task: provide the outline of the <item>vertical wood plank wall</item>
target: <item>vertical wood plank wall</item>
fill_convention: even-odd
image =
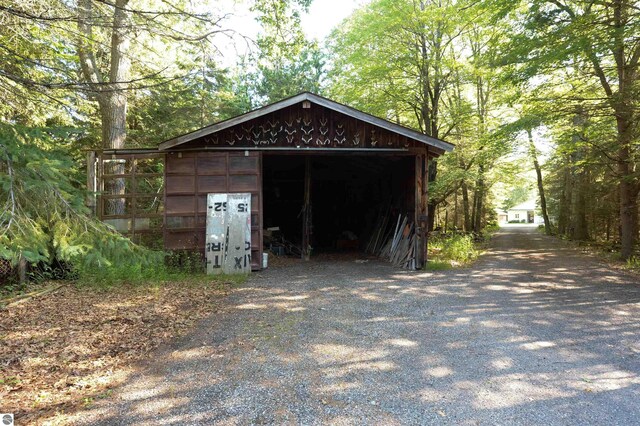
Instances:
[[[166,154],[165,175],[165,205],[164,238],[165,249],[174,250],[197,250],[204,253],[205,241],[207,193],[252,193],[251,211],[252,269],[261,270],[262,259],[262,154],[256,151],[212,152],[202,152],[171,152]]]
[[[414,222],[416,229],[416,245],[415,250],[416,268],[419,269],[423,267],[425,259],[426,247],[426,240],[421,219],[423,212],[423,204],[422,200],[424,180],[423,179],[423,162],[424,156],[420,154],[415,154],[414,185]]]
[[[416,257],[416,268],[421,269],[427,261],[428,223],[428,205],[429,195],[428,188],[429,184],[428,179],[428,167],[431,154],[427,148],[412,150],[414,155],[414,205],[414,222],[416,226],[417,234],[415,251]]]
[[[428,260],[428,251],[427,247],[428,243],[428,233],[429,221],[428,214],[429,192],[429,183],[428,179],[429,171],[429,165],[430,155],[427,147],[423,160],[422,199],[422,213],[423,225],[422,223],[423,231],[423,243],[424,257],[423,257],[425,265]]]

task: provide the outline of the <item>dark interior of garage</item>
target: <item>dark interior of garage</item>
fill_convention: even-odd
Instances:
[[[263,155],[263,190],[265,241],[265,248],[284,254],[298,255],[295,248],[301,246],[303,239],[303,209],[305,197],[305,183],[306,167],[309,167],[310,179],[311,227],[311,244],[313,253],[364,251],[382,216],[395,217],[399,214],[408,214],[414,210],[414,158],[409,156],[315,155],[307,157],[303,155]],[[286,247],[280,247],[283,241]]]

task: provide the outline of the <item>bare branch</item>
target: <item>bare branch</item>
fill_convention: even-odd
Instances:
[[[73,15],[63,16],[52,16],[36,15],[28,12],[24,10],[15,9],[7,6],[0,5],[0,10],[8,13],[15,16],[22,18],[38,21],[67,21],[74,22],[77,20],[77,16]]]

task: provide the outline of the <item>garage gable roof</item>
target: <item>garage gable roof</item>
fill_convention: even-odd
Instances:
[[[454,145],[439,139],[431,137],[409,128],[369,114],[309,92],[303,92],[294,96],[246,113],[211,125],[160,143],[159,150],[167,150],[176,148],[183,144],[237,125],[293,105],[307,101],[374,125],[444,151],[451,151]]]

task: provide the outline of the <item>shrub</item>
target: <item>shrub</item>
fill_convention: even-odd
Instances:
[[[633,256],[627,260],[626,263],[627,267],[631,269],[640,269],[640,258]]]
[[[495,221],[491,221],[493,222],[490,222],[485,226],[484,231],[490,232],[494,232],[499,230],[500,228],[499,224]]]
[[[452,268],[452,266],[450,262],[440,261],[429,259],[425,267],[426,270],[433,271],[447,270]]]
[[[73,137],[68,133],[42,129],[25,128],[0,123],[0,204],[3,208],[0,212],[0,259],[5,259],[14,267],[22,257],[32,266],[31,270],[41,273],[45,279],[54,278],[52,266],[61,264],[69,274],[66,278],[77,278],[80,283],[110,285],[120,282],[138,282],[175,276],[176,272],[165,265],[165,253],[145,248],[134,243],[109,226],[89,216],[84,204],[86,194],[72,158],[60,148]]]
[[[434,265],[438,263],[449,263],[450,266],[464,264],[476,259],[479,253],[474,243],[472,235],[453,234],[455,235],[429,239],[429,253]]]

